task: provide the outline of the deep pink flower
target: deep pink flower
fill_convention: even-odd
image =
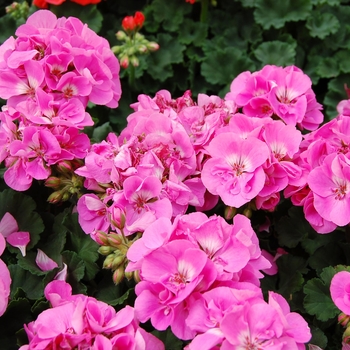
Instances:
[[[346,271],[343,271],[336,273],[332,279],[331,283],[330,288],[331,297],[334,303],[341,311],[347,315],[350,315],[350,272]]]

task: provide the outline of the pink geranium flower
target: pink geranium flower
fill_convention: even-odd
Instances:
[[[341,311],[347,315],[350,315],[350,272],[346,271],[342,271],[335,274],[331,282],[330,289],[331,297],[334,303]]]
[[[223,133],[216,136],[207,148],[211,158],[204,164],[202,174],[202,180],[207,189],[213,194],[219,195],[225,204],[234,207],[238,208],[247,203],[257,195],[263,187],[265,182],[265,175],[262,166],[269,156],[269,151],[265,143],[255,138],[251,137],[243,139],[232,133]]]
[[[349,160],[343,155],[332,154],[326,157],[322,165],[312,170],[309,175],[308,180],[309,185],[314,194],[314,206],[318,213],[325,219],[334,223],[339,226],[344,226],[350,222],[350,173]]]

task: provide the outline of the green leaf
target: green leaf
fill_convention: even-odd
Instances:
[[[264,65],[271,64],[279,66],[283,66],[292,65],[295,63],[295,59],[296,53],[295,46],[279,41],[272,41],[268,42],[265,42],[261,44],[254,50],[254,54],[259,61]]]
[[[92,139],[94,143],[97,143],[102,141],[105,140],[108,134],[113,131],[111,127],[109,122],[107,122],[95,128],[94,127]]]
[[[162,0],[154,0],[151,5],[153,9],[154,13],[154,18],[157,22],[162,23],[164,29],[171,32],[177,31],[183,22],[185,15],[191,12],[191,6],[188,6],[185,1],[178,2],[174,1],[166,2]]]
[[[86,287],[80,283],[79,283],[84,276],[85,270],[84,262],[75,252],[69,251],[63,251],[62,255],[64,263],[66,263],[68,267],[68,275],[67,282],[71,285],[73,290],[73,294],[77,294],[82,293],[83,295],[86,291]]]
[[[14,298],[17,293],[17,289],[22,289],[26,294],[28,298],[34,300],[38,299],[43,296],[43,292],[44,288],[42,277],[35,275],[19,266],[20,265],[9,265],[8,268],[9,269],[12,281],[11,286],[11,298]]]
[[[6,212],[10,212],[17,221],[20,231],[26,231],[30,233],[30,241],[27,247],[28,251],[39,241],[40,235],[44,229],[44,225],[42,220],[38,213],[34,211],[36,208],[36,204],[34,200],[30,197],[22,193],[7,189],[0,193],[0,220]],[[18,250],[16,247],[16,251]]]
[[[350,50],[341,50],[337,52],[334,57],[335,57],[338,62],[340,70],[343,73],[350,73],[350,59],[349,61],[350,54]]]
[[[333,78],[338,76],[340,71],[338,61],[333,57],[325,57],[320,59],[318,66],[316,67],[316,71],[318,75],[322,78]]]
[[[1,17],[0,18],[0,43],[2,43],[6,41],[9,37],[14,35],[17,28],[17,25],[15,20],[9,16],[3,16]]]
[[[283,247],[293,248],[297,246],[301,242],[306,238],[311,229],[310,225],[306,222],[302,208],[294,206],[290,208],[288,212],[288,216],[283,216],[276,224],[276,233],[277,231],[279,245]]]
[[[181,350],[185,347],[184,346],[183,342],[179,339],[172,333],[170,328],[166,329],[168,330],[162,331],[155,330],[151,333],[163,342],[165,346],[165,349],[177,350]]]
[[[311,341],[310,339],[310,344],[313,344],[318,346],[322,349],[326,349],[326,348],[328,341],[327,337],[321,329],[312,325],[310,325],[310,326],[312,337]]]
[[[99,300],[103,301],[108,304],[114,306],[121,305],[128,299],[129,295],[133,292],[133,288],[130,288],[125,291],[125,287],[124,284],[120,284],[116,285],[113,282],[112,278],[112,274],[110,270],[102,270],[101,273],[103,277],[99,284],[97,286],[97,291],[94,296]]]
[[[329,81],[328,86],[328,90],[325,96],[324,101],[324,105],[326,106],[326,110],[328,118],[331,119],[338,115],[336,108],[337,104],[342,100],[348,99],[347,95],[345,91],[344,86],[346,83],[350,87],[350,74],[342,74],[336,78]]]
[[[208,30],[208,27],[206,23],[197,22],[190,19],[185,19],[184,23],[182,24],[180,29],[179,32],[179,40],[182,44],[186,44],[187,45],[192,44],[195,46],[200,47],[205,39],[206,39]]]
[[[185,46],[179,43],[178,39],[168,34],[161,33],[157,35],[156,41],[160,45],[160,49],[149,56],[149,67],[147,71],[154,79],[164,82],[168,78],[173,76],[173,72],[172,63],[183,63],[183,51],[185,50]]]
[[[12,350],[18,349],[18,345],[16,348],[16,332],[23,327],[24,324],[27,324],[33,320],[31,314],[31,306],[28,299],[22,298],[15,300],[11,300],[4,315],[1,316],[0,321],[0,329],[1,349]]]
[[[330,283],[333,276],[335,275],[336,271],[333,267],[328,267],[322,270],[320,277],[322,278],[314,278],[310,280],[305,284],[304,288],[304,292],[306,295],[304,301],[304,306],[307,312],[312,315],[316,316],[318,320],[322,321],[326,321],[337,316],[340,312],[333,302],[330,295]]]
[[[317,37],[323,39],[328,35],[337,33],[340,27],[340,23],[336,16],[330,13],[315,12],[314,14],[307,19],[306,26],[309,30],[311,37]]]
[[[70,235],[70,242],[69,249],[76,252],[77,256],[81,259],[85,267],[85,279],[90,280],[94,278],[99,269],[98,265],[95,263],[98,259],[99,255],[97,251],[99,246],[96,242],[91,239],[90,235],[85,234],[82,230],[80,226],[78,221],[78,217],[77,213],[65,215],[64,224],[68,228]]]
[[[268,0],[256,0],[254,15],[256,22],[261,25],[264,29],[268,29],[271,27],[278,29],[283,27],[286,22],[304,20],[310,16],[312,7],[311,0],[286,0],[282,1]]]
[[[206,57],[202,63],[201,68],[201,72],[207,81],[212,84],[225,85],[230,84],[235,77],[243,71],[250,70],[254,70],[255,66],[251,59],[246,56],[246,54],[232,47],[227,47],[222,51],[215,51],[211,53],[207,53]]]
[[[281,294],[287,299],[295,293],[302,289],[304,281],[303,274],[305,274],[309,271],[306,267],[307,263],[306,260],[301,257],[288,254],[280,257],[276,262],[278,266],[279,280],[278,288],[277,292]]]

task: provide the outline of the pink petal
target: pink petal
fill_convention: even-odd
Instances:
[[[26,247],[30,241],[30,236],[29,232],[12,232],[7,238],[7,242],[11,245],[15,247],[19,248],[23,256],[27,255],[26,254]]]
[[[0,232],[5,238],[7,237],[12,233],[16,231],[18,231],[18,227],[17,222],[13,216],[8,212],[6,212],[0,222]]]
[[[49,271],[59,266],[58,265],[54,260],[53,260],[46,255],[42,250],[38,249],[37,255],[35,260],[38,267],[43,271]]]

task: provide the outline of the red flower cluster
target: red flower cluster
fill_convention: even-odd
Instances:
[[[137,11],[134,16],[126,16],[122,21],[122,25],[123,29],[127,32],[138,31],[142,27],[145,20],[145,17],[143,13],[138,11]]]
[[[49,5],[60,5],[67,0],[33,0],[33,5],[37,6],[39,8],[48,8]],[[101,0],[69,0],[71,1],[79,4],[85,6],[85,5],[94,4],[101,2]]]

